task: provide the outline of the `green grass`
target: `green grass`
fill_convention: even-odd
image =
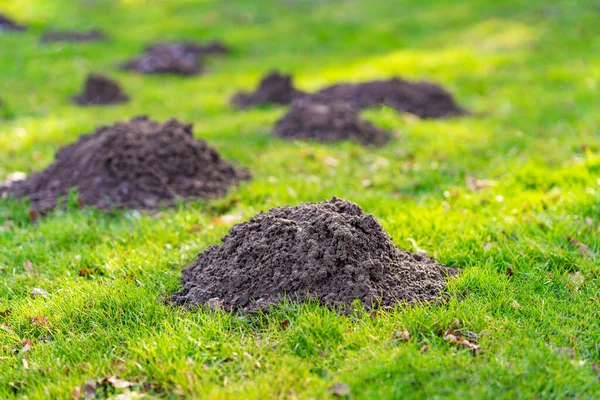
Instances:
[[[327,398],[329,386],[341,381],[351,386],[350,398],[600,398],[600,313],[600,24],[600,9],[595,1],[506,1],[274,0],[232,1],[0,0],[0,9],[32,27],[27,34],[0,34],[0,94],[5,104],[0,121],[0,181],[13,171],[38,171],[50,163],[56,150],[97,127],[144,113],[160,121],[172,116],[195,124],[195,134],[252,171],[254,179],[220,201],[185,203],[156,212],[115,211],[109,214],[73,206],[31,223],[26,203],[0,201],[0,312],[12,308],[12,314],[0,317],[0,398],[67,398],[88,380],[114,375],[137,384],[131,389],[154,398]],[[203,249],[218,242],[230,227],[216,222],[223,213],[239,215],[244,219],[274,206],[321,200],[335,195],[354,201],[378,218],[400,248],[411,249],[410,237],[440,261],[463,272],[448,288],[450,300],[444,304],[403,309],[372,315],[364,310],[345,317],[313,304],[281,306],[268,316],[244,317],[201,311],[185,312],[167,307],[157,299],[178,289],[182,269]],[[352,143],[280,142],[269,131],[284,109],[268,107],[241,112],[231,109],[226,99],[238,89],[250,89],[264,72],[275,68],[294,74],[301,89],[314,90],[333,82],[399,76],[437,81],[450,89],[476,116],[450,120],[422,121],[385,109],[365,111],[365,117],[399,135],[383,149],[364,148]],[[207,74],[191,78],[133,75],[114,67],[157,38],[206,40],[220,38],[235,47],[234,55],[209,60]],[[117,107],[78,108],[68,102],[89,71],[106,72],[120,81],[133,102]],[[92,26],[103,28],[113,37],[108,43],[41,45],[38,36],[49,28],[84,29]],[[459,332],[477,332],[481,349],[477,356],[442,339],[457,318],[462,323]],[[475,191],[466,183],[468,177],[496,180],[498,185]],[[410,341],[397,340],[395,330],[408,329]],[[30,297],[33,287],[47,290],[48,297]],[[21,350],[24,338],[34,342],[30,352]],[[47,316],[48,324],[31,323],[35,316]],[[81,268],[92,269],[92,276],[79,277]],[[586,245],[582,254],[569,236]],[[99,396],[127,392],[117,388]],[[35,271],[24,269],[29,260]]]

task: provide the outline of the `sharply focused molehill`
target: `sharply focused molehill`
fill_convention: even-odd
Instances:
[[[51,31],[43,35],[40,40],[45,43],[60,42],[84,42],[101,41],[106,40],[106,35],[102,31],[95,29],[87,31]]]
[[[216,41],[205,44],[199,44],[185,41],[187,42],[160,42],[148,46],[140,56],[122,64],[122,68],[145,74],[165,74],[194,75],[203,72],[203,57],[209,55],[220,55],[230,53],[229,47],[220,42]]]
[[[424,81],[412,82],[397,78],[387,80],[378,80],[360,83],[341,83],[323,89],[310,97],[318,101],[330,103],[340,101],[353,103],[360,109],[381,105],[385,105],[393,108],[400,112],[404,112],[416,115],[422,118],[440,118],[464,115],[468,112],[458,105],[450,93],[442,87],[436,84]]]
[[[382,145],[386,143],[392,138],[392,134],[381,129],[361,118],[359,111],[351,102],[339,102],[327,103],[314,101],[308,98],[303,98],[293,102],[289,112],[282,117],[276,124],[274,130],[275,135],[285,139],[311,139],[323,141],[353,140],[365,145]]]
[[[233,226],[220,245],[215,245],[202,252],[191,266],[183,271],[182,284],[184,289],[171,295],[172,304],[190,307],[208,304],[212,307],[219,306],[232,311],[246,311],[261,310],[286,298],[296,300],[315,299],[325,305],[336,308],[346,308],[357,298],[367,307],[390,306],[400,303],[413,303],[434,301],[439,298],[448,277],[455,272],[433,260],[398,249],[377,220],[354,203],[334,197],[328,201],[275,208],[255,216],[246,222]]]
[[[129,100],[128,96],[123,93],[118,83],[103,75],[95,74],[90,74],[87,78],[82,93],[72,98],[73,102],[80,105],[107,105],[123,103]]]
[[[257,89],[253,92],[239,92],[231,98],[231,103],[239,108],[246,108],[254,106],[267,104],[284,105],[289,104],[295,99],[305,96],[307,94],[294,87],[293,80],[291,75],[286,75],[275,71],[269,73],[261,80]]]
[[[3,190],[17,197],[26,197],[31,201],[34,210],[43,211],[54,208],[60,198],[66,196],[72,188],[79,192],[79,201],[85,205],[91,205],[101,209],[110,209],[119,207],[147,209],[169,204],[178,199],[193,198],[214,198],[224,196],[230,188],[243,180],[249,179],[249,173],[222,159],[219,154],[204,141],[194,139],[191,126],[173,119],[160,123],[141,116],[129,121],[99,128],[93,134],[82,136],[76,143],[66,146],[57,152],[55,162],[43,171],[35,174],[22,181],[15,182]]]

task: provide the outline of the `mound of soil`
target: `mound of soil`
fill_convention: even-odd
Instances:
[[[15,22],[7,17],[3,14],[0,14],[0,32],[3,31],[17,31],[21,32],[26,30],[26,27]]]
[[[295,99],[306,96],[306,93],[299,91],[294,87],[291,75],[284,75],[277,72],[271,72],[262,79],[257,89],[253,93],[244,92],[240,92],[233,96],[231,100],[232,104],[240,108],[248,108],[256,105],[269,104],[275,104],[284,105],[289,104]]]
[[[191,126],[173,119],[160,123],[141,116],[130,121],[100,128],[90,135],[83,136],[75,143],[62,148],[57,152],[55,162],[42,172],[34,174],[22,181],[13,183],[8,189],[9,193],[17,197],[29,197],[35,210],[44,211],[56,207],[59,197],[67,195],[71,188],[78,189],[80,203],[104,209],[110,209],[120,207],[146,209],[169,203],[182,198],[207,198],[220,197],[241,180],[249,179],[249,174],[226,161],[204,141],[194,139]]]
[[[106,35],[102,32],[98,30],[91,30],[89,31],[52,31],[47,33],[41,37],[41,41],[46,43],[53,42],[84,42],[99,41],[106,40]]]
[[[206,44],[198,44],[198,43],[183,41],[185,42],[161,42],[152,44],[145,49],[145,52],[149,53],[166,49],[170,51],[176,52],[187,55],[194,55],[198,56],[207,55],[221,55],[230,53],[231,49],[223,43],[218,41],[214,41]]]
[[[202,252],[191,266],[183,271],[182,290],[171,295],[172,304],[192,307],[208,303],[211,307],[217,304],[229,311],[248,311],[259,310],[278,302],[285,297],[297,300],[316,299],[326,306],[344,308],[359,298],[367,307],[390,306],[399,303],[415,303],[432,301],[439,297],[449,276],[456,272],[430,259],[400,250],[373,216],[364,213],[358,205],[335,197],[331,200],[318,203],[307,203],[294,207],[286,206],[258,214],[246,222],[233,226],[220,245],[215,245]]]
[[[131,70],[146,74],[167,74],[194,75],[200,73],[203,69],[201,64],[203,56],[213,54],[224,54],[230,51],[228,47],[219,42],[214,42],[204,45],[188,42],[180,42],[176,43],[158,43],[147,47],[142,55],[122,65],[124,69]]]
[[[73,102],[82,105],[106,105],[122,103],[128,101],[129,99],[122,91],[118,83],[102,75],[91,74],[87,77],[83,93],[72,98]]]
[[[339,84],[325,88],[313,95],[315,100],[323,102],[331,102],[340,101],[351,102],[361,109],[378,105],[384,105],[394,108],[399,111],[413,114],[423,118],[437,118],[463,115],[469,113],[456,104],[451,94],[439,85],[423,81],[419,82],[411,82],[394,78],[390,80],[382,80],[353,84]]]
[[[321,141],[355,140],[362,144],[383,145],[391,139],[392,134],[383,130],[360,118],[359,110],[352,103],[336,102],[328,104],[313,101],[309,99],[301,99],[293,102],[289,112],[280,119],[275,125],[274,132],[277,136],[287,139],[313,139]]]

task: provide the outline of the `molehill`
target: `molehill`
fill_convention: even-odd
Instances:
[[[379,80],[361,83],[346,84],[337,84],[324,89],[311,96],[316,101],[329,103],[340,101],[354,103],[359,109],[380,105],[384,105],[394,108],[400,112],[407,112],[423,118],[437,118],[457,116],[468,114],[466,110],[456,104],[451,94],[439,85],[425,81],[411,82],[397,78],[387,80]]]
[[[253,93],[243,92],[239,92],[231,98],[231,103],[237,107],[242,109],[258,105],[269,104],[284,105],[289,104],[295,99],[305,96],[307,94],[294,88],[292,77],[288,75],[281,74],[275,71],[269,73],[261,80],[257,89]]]
[[[356,298],[368,307],[392,306],[399,303],[411,304],[434,301],[439,298],[448,278],[457,273],[433,260],[398,249],[390,237],[372,215],[365,214],[359,205],[335,197],[328,201],[275,208],[255,216],[248,221],[233,226],[220,245],[215,245],[203,251],[192,265],[183,271],[182,283],[183,289],[169,296],[172,304],[191,308],[205,304],[236,312],[256,311],[277,303],[285,298],[302,301],[309,298],[318,300],[321,304],[338,309],[347,309]]]
[[[55,162],[43,171],[32,175],[24,180],[12,183],[9,187],[0,188],[0,192],[5,191],[10,195],[29,198],[35,211],[45,211],[55,207],[60,197],[67,195],[70,189],[77,189],[80,203],[94,206],[101,209],[124,208],[148,209],[171,203],[177,199],[194,198],[212,198],[224,196],[230,188],[242,180],[250,179],[247,172],[222,159],[217,151],[208,146],[206,142],[194,139],[191,126],[173,119],[160,123],[144,117],[138,117],[129,121],[99,128],[92,134],[83,136],[75,143],[62,148],[57,152]]]
[[[274,130],[275,135],[287,139],[312,139],[324,141],[354,140],[365,145],[382,145],[388,142],[392,137],[391,133],[385,131],[362,119],[357,108],[351,103],[346,102],[320,103],[307,98],[303,98],[293,102],[289,112],[276,123]]]
[[[118,83],[103,75],[91,74],[87,77],[83,91],[81,94],[73,97],[72,101],[80,105],[107,105],[123,103],[128,101],[129,99],[122,91]]]
[[[106,35],[102,32],[98,30],[91,30],[87,31],[51,31],[43,35],[40,40],[45,43],[58,42],[84,42],[101,41],[106,40]]]
[[[145,74],[167,74],[194,75],[203,71],[202,62],[202,56],[211,55],[225,54],[230,52],[229,48],[225,45],[219,42],[212,42],[204,45],[190,42],[174,42],[172,43],[160,42],[147,47],[142,55],[127,62],[122,65],[123,69],[131,70]]]
[[[0,32],[3,31],[14,31],[21,32],[26,30],[26,27],[15,22],[3,14],[0,14]]]

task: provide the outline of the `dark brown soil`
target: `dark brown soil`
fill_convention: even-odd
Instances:
[[[231,102],[239,108],[246,108],[258,105],[267,104],[272,104],[283,105],[290,104],[295,99],[306,96],[306,93],[299,91],[294,87],[291,75],[284,75],[277,72],[271,72],[262,79],[257,89],[253,93],[244,92],[240,92],[232,97]]]
[[[244,312],[258,310],[279,302],[285,297],[296,300],[315,299],[327,306],[338,308],[348,307],[357,298],[368,307],[392,306],[398,303],[418,303],[436,300],[444,289],[447,278],[456,273],[433,260],[398,249],[383,228],[373,216],[364,213],[358,205],[335,197],[331,200],[315,203],[307,203],[294,207],[286,206],[258,214],[246,222],[233,226],[220,245],[214,245],[202,252],[191,266],[183,271],[182,283],[183,289],[169,297],[173,304],[191,307],[207,304],[213,307],[217,304],[227,310]]]
[[[229,48],[225,45],[219,42],[214,42],[204,45],[188,42],[179,42],[175,43],[157,43],[147,47],[142,55],[122,65],[124,69],[131,70],[146,74],[167,74],[194,75],[203,71],[202,62],[202,57],[208,55],[224,54],[230,52]]]
[[[277,136],[287,139],[313,139],[321,141],[355,140],[362,144],[383,145],[391,139],[392,134],[383,130],[360,118],[359,110],[350,103],[336,102],[330,104],[315,102],[309,99],[300,99],[293,102],[289,112],[275,124],[274,132]]]
[[[26,30],[26,27],[15,22],[7,17],[3,14],[0,14],[0,32],[3,31],[16,31],[21,32]]]
[[[73,102],[82,105],[107,105],[123,103],[129,100],[129,99],[122,91],[118,83],[102,75],[91,74],[87,78],[83,92],[79,95],[72,98]]]
[[[62,148],[57,152],[55,162],[42,172],[34,174],[23,181],[13,183],[8,190],[13,196],[30,198],[34,210],[43,211],[56,207],[59,197],[67,195],[71,188],[78,190],[80,203],[103,209],[110,209],[119,207],[145,209],[171,203],[175,200],[189,198],[211,198],[224,196],[229,189],[240,181],[249,179],[249,174],[244,170],[236,167],[221,158],[218,153],[203,141],[194,139],[191,126],[173,119],[160,123],[141,116],[130,121],[100,128],[90,135],[83,136],[75,143]]]
[[[373,106],[384,105],[394,108],[399,111],[416,115],[422,118],[438,118],[464,115],[468,112],[456,104],[451,94],[439,85],[423,81],[419,82],[411,82],[395,78],[394,79],[352,84],[339,84],[323,89],[312,96],[316,101],[329,102],[342,101],[351,102],[361,109]]]
[[[101,41],[106,40],[106,35],[102,32],[98,30],[91,30],[89,31],[52,31],[45,34],[41,37],[41,41],[46,43],[53,42],[84,42]]]
[[[200,44],[192,42],[185,42],[161,42],[152,44],[145,49],[145,52],[150,53],[166,49],[186,55],[194,55],[198,56],[209,55],[219,55],[228,54],[232,51],[228,46],[221,42],[215,41],[205,44]]]

